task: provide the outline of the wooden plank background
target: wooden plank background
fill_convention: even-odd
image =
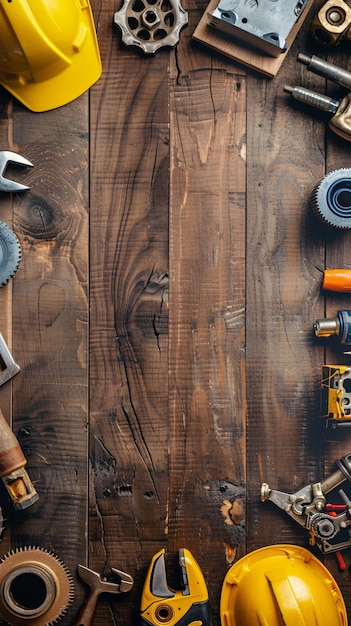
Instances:
[[[308,546],[308,534],[271,505],[260,503],[261,482],[291,493],[333,471],[335,461],[351,451],[350,430],[325,432],[319,419],[319,381],[323,362],[348,362],[348,358],[313,338],[313,320],[351,306],[349,297],[322,293],[321,284],[324,267],[351,267],[350,234],[326,231],[311,216],[308,204],[313,187],[327,171],[351,165],[349,144],[327,129],[326,117],[295,103],[283,91],[284,84],[301,84],[325,93],[337,93],[337,89],[296,62],[297,52],[318,53],[307,30],[313,14],[322,3],[317,1],[274,80],[263,77],[192,41],[192,35],[207,5],[188,1],[189,26],[181,31],[179,46],[147,58],[122,44],[118,30],[112,26],[114,12],[120,7],[110,0],[92,2],[103,66],[102,78],[87,93],[63,108],[36,115],[0,89],[0,148],[18,151],[34,163],[32,170],[11,170],[12,176],[31,185],[28,193],[0,196],[1,219],[13,227],[22,245],[22,265],[14,280],[0,290],[1,328],[22,373],[0,389],[0,405],[22,445],[41,500],[24,513],[15,515],[5,504],[6,528],[2,538],[2,552],[25,545],[36,545],[55,552],[66,564],[74,577],[75,598],[61,624],[71,625],[88,591],[75,574],[78,562],[106,575],[113,566],[132,574],[136,583],[129,595],[100,599],[94,623],[100,626],[137,624],[143,582],[152,556],[161,548],[166,548],[170,583],[176,586],[175,566],[179,547],[188,547],[200,564],[208,586],[213,626],[220,625],[219,602],[222,582],[229,566],[246,553],[264,545],[285,542]],[[334,554],[323,559],[336,577],[351,612],[349,571],[339,572]],[[351,70],[346,46],[329,53],[329,60]]]

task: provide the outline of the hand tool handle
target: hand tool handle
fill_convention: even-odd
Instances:
[[[99,594],[98,590],[92,590],[87,600],[81,609],[77,619],[72,626],[92,626]]]
[[[193,602],[186,614],[179,618],[176,616],[171,621],[167,620],[170,626],[211,626],[211,618],[210,614],[209,601],[207,600],[203,602]],[[148,619],[141,614],[140,626],[148,626],[161,623],[158,620],[154,619],[154,611],[152,610],[148,614]]]
[[[330,270],[324,270],[323,289],[331,291],[340,292],[351,292],[351,270],[345,269],[334,269]]]

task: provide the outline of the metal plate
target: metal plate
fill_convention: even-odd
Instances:
[[[295,3],[290,0],[220,0],[216,9],[208,13],[210,26],[224,33],[240,40],[248,45],[259,49],[268,55],[276,57],[287,50],[286,40],[296,22],[306,7],[308,0],[299,0]]]

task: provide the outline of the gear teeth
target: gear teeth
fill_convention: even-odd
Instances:
[[[312,192],[310,199],[310,206],[313,214],[319,222],[337,230],[344,230],[351,229],[351,169],[346,168],[342,168],[337,170],[333,170],[321,179]]]
[[[341,227],[333,224],[321,211],[319,205],[318,194],[320,190],[320,183],[315,189],[311,196],[310,203],[311,209],[314,216],[319,222],[327,225],[334,228],[340,229]]]
[[[54,582],[53,587],[55,591],[52,598],[48,595],[49,600],[47,609],[39,615],[29,617],[22,614],[22,608],[18,613],[16,603],[10,597],[10,591],[5,585],[0,597],[0,616],[7,624],[25,625],[35,620],[36,626],[53,626],[58,623],[67,612],[74,599],[74,585],[73,578],[68,568],[64,563],[54,552],[38,546],[29,545],[15,548],[0,558],[0,580],[4,586],[7,577],[11,576],[16,571],[20,574],[20,568],[27,566],[32,569],[33,574],[39,576],[42,566]]]
[[[0,221],[0,287],[4,286],[14,277],[18,270],[22,259],[22,255],[20,243],[16,235],[10,227],[4,222]]]

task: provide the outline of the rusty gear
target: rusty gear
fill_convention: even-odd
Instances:
[[[114,22],[120,29],[122,33],[122,40],[126,46],[135,46],[142,50],[145,54],[154,54],[160,47],[173,47],[178,43],[180,30],[188,23],[188,14],[182,7],[179,0],[124,0],[123,4],[120,10],[114,14]]]
[[[57,622],[66,611],[73,599],[73,579],[67,568],[55,554],[38,547],[23,547],[11,552],[0,559],[0,615],[6,622],[12,626],[30,625],[35,626],[50,626]]]

